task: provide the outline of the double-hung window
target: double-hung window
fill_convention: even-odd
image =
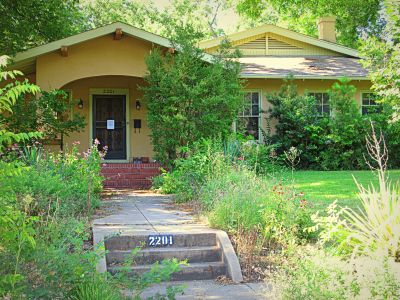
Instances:
[[[331,113],[329,102],[329,95],[328,93],[320,92],[310,92],[307,94],[315,98],[316,102],[316,109],[319,116],[323,116],[325,115],[329,116]]]
[[[245,92],[243,101],[243,105],[241,110],[239,113],[238,127],[239,126],[244,129],[244,134],[253,136],[257,140],[259,140],[260,134],[259,135],[260,127],[260,119],[261,113],[260,109],[261,97],[260,92],[256,91],[248,91],[250,92]]]
[[[366,114],[381,112],[382,110],[382,106],[378,103],[376,101],[376,95],[370,92],[365,92],[367,93],[362,93],[362,102],[361,109],[362,115],[368,115]]]

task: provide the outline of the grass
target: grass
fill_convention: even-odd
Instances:
[[[317,210],[324,209],[331,203],[337,199],[339,205],[344,206],[348,206],[352,208],[357,208],[360,204],[357,194],[357,188],[353,178],[353,175],[357,181],[365,186],[371,183],[371,182],[376,186],[378,182],[376,175],[370,171],[295,171],[293,177],[294,187],[298,190],[305,193],[305,197],[310,204]],[[400,170],[392,170],[388,172],[390,180],[394,183],[400,181]],[[289,173],[284,176],[289,179],[287,184],[291,184],[292,173]]]

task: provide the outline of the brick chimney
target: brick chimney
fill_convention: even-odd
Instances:
[[[331,42],[336,43],[336,33],[335,29],[336,25],[336,17],[330,16],[332,17],[323,17],[318,19],[317,22],[318,27],[319,39],[320,39]]]

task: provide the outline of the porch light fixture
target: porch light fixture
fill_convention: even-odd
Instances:
[[[79,99],[78,103],[78,107],[79,109],[83,109],[83,100],[81,99]]]
[[[136,104],[136,110],[140,110],[141,108],[141,104],[139,99],[137,99]]]

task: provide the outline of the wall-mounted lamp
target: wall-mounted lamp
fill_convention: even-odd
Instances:
[[[83,100],[81,99],[79,99],[78,103],[78,107],[79,109],[83,109]]]
[[[136,110],[140,110],[141,108],[141,104],[139,98],[136,102]]]

